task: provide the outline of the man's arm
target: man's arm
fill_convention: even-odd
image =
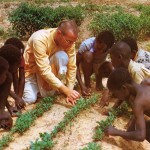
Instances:
[[[32,43],[33,51],[34,56],[35,60],[38,70],[38,72],[45,81],[51,86],[55,89],[57,89],[61,87],[63,85],[61,81],[53,74],[51,66],[49,64],[49,55],[47,53],[47,47],[45,39],[44,40],[40,39],[36,38],[38,39],[34,38]]]
[[[68,56],[69,58],[67,67],[66,80],[67,86],[69,89],[73,89],[74,87],[76,76],[77,67],[76,66],[76,56],[75,49],[75,45],[74,45],[70,48],[71,49],[67,51]]]
[[[108,133],[110,135],[116,136],[120,136],[127,139],[137,141],[143,141],[145,139],[146,133],[146,127],[144,117],[143,109],[140,103],[136,104],[135,105],[133,111],[133,112],[135,116],[135,121],[136,129],[133,131],[127,132],[119,130],[111,126],[106,129],[106,133]]]
[[[46,50],[47,52],[47,47],[44,41],[38,39],[34,39],[33,44],[33,50],[35,61],[37,65],[38,71],[41,76],[49,85],[55,89],[57,89],[64,93],[67,97],[68,101],[70,101],[72,104],[80,96],[78,92],[72,90],[67,87],[53,74],[51,67],[49,64],[49,55],[48,57]],[[69,70],[71,70],[72,71],[67,73],[69,73],[68,78],[73,80],[70,80],[74,83],[75,82],[76,70],[76,64],[74,65],[69,66]],[[73,60],[73,64],[75,63],[74,54],[73,52],[72,54],[73,56],[71,60],[70,58],[70,64]]]

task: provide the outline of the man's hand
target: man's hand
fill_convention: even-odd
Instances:
[[[17,108],[21,109],[25,107],[25,103],[22,98],[21,99],[18,95],[15,99],[15,103],[17,107]]]
[[[111,126],[108,127],[104,130],[106,131],[104,131],[107,136],[112,135],[113,136],[117,135],[116,134],[117,129]]]
[[[67,96],[66,101],[69,102],[73,105],[75,104],[77,100],[80,96],[80,95],[77,91],[69,89],[69,88],[64,85],[63,85],[58,89]]]
[[[73,90],[70,90],[70,92],[68,92],[67,96],[66,101],[69,102],[73,105],[75,105],[77,100],[80,96],[80,95],[77,91]]]

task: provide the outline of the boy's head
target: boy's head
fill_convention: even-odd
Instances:
[[[20,39],[14,37],[12,38],[7,39],[5,43],[3,44],[5,45],[10,44],[17,47],[21,52],[23,56],[24,50],[24,45]]]
[[[128,37],[121,40],[126,43],[130,46],[131,50],[131,59],[134,59],[138,50],[138,46],[136,40],[132,38]]]
[[[114,70],[110,75],[108,79],[107,84],[108,89],[112,92],[115,97],[121,100],[125,100],[130,96],[130,92],[129,87],[133,82],[133,81],[127,69],[123,68],[118,68]]]
[[[0,48],[0,56],[4,58],[8,61],[9,65],[9,71],[12,73],[16,72],[20,64],[21,60],[21,51],[16,47],[12,45],[8,44],[9,45],[5,45]]]
[[[118,42],[111,47],[110,52],[110,56],[112,64],[115,68],[122,67],[123,67],[127,68],[129,64],[131,56],[131,50],[129,46],[125,42],[119,41],[121,42]]]
[[[2,57],[0,55],[0,85],[2,85],[5,81],[6,80],[9,67],[9,65],[7,61]]]
[[[110,48],[112,48],[110,47],[114,44],[115,38],[112,32],[108,31],[103,31],[101,32],[97,35],[95,40],[94,47],[95,51],[100,51],[98,52],[104,53]]]

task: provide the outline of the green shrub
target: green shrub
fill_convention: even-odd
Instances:
[[[140,4],[132,6],[137,10],[140,11],[142,15],[150,16],[150,6],[147,6]]]
[[[0,36],[3,36],[5,32],[4,33],[4,28],[2,27],[0,27]]]
[[[110,15],[110,14],[107,13],[105,14],[98,13],[100,14],[96,14],[91,23],[89,27],[90,31],[91,29],[94,35],[95,33],[95,35],[99,32],[103,30],[111,30],[114,34],[115,35],[117,40],[121,39],[127,36],[130,36],[138,39],[141,34],[141,22],[140,18],[131,14],[123,13],[114,13]]]
[[[147,36],[150,36],[150,6],[140,5],[135,5],[134,8],[139,11],[140,11],[141,15],[140,13],[141,27],[141,33]]]
[[[15,10],[12,11],[9,15],[9,19],[12,25],[13,30],[15,30],[17,34],[18,35],[22,37],[27,36],[29,36],[34,32],[40,29],[50,27],[57,27],[58,23],[62,20],[65,19],[74,19],[79,26],[84,16],[84,13],[81,6],[79,5],[75,7],[71,6],[66,6],[68,7],[61,6],[54,9],[50,7],[40,7],[37,5],[31,5],[27,3],[21,3],[19,7]]]

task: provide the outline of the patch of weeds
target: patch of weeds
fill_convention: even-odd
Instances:
[[[84,19],[84,11],[80,5],[74,6],[76,7],[70,6],[60,6],[55,8],[46,6],[48,7],[46,7],[37,5],[36,4],[32,5],[28,3],[21,3],[18,8],[12,11],[9,15],[9,21],[11,22],[13,31],[16,31],[16,34],[21,37],[28,37],[34,32],[40,29],[47,28],[53,28],[57,27],[59,22],[65,19],[71,19],[76,21],[77,25],[80,25],[82,20]]]
[[[3,36],[5,32],[4,33],[4,28],[2,27],[0,27],[0,36]]]
[[[79,150],[102,150],[101,146],[100,146],[96,143],[92,142],[88,144],[88,146],[82,149]]]
[[[136,38],[138,37],[140,33],[139,33],[141,29],[140,19],[136,16],[130,14],[124,13],[116,13],[109,15],[111,14],[104,14],[98,13],[100,14],[96,14],[91,23],[89,26],[89,28],[95,36],[98,32],[105,30],[109,30],[113,32],[116,38],[116,40],[122,39],[122,38],[131,36],[132,37]]]

